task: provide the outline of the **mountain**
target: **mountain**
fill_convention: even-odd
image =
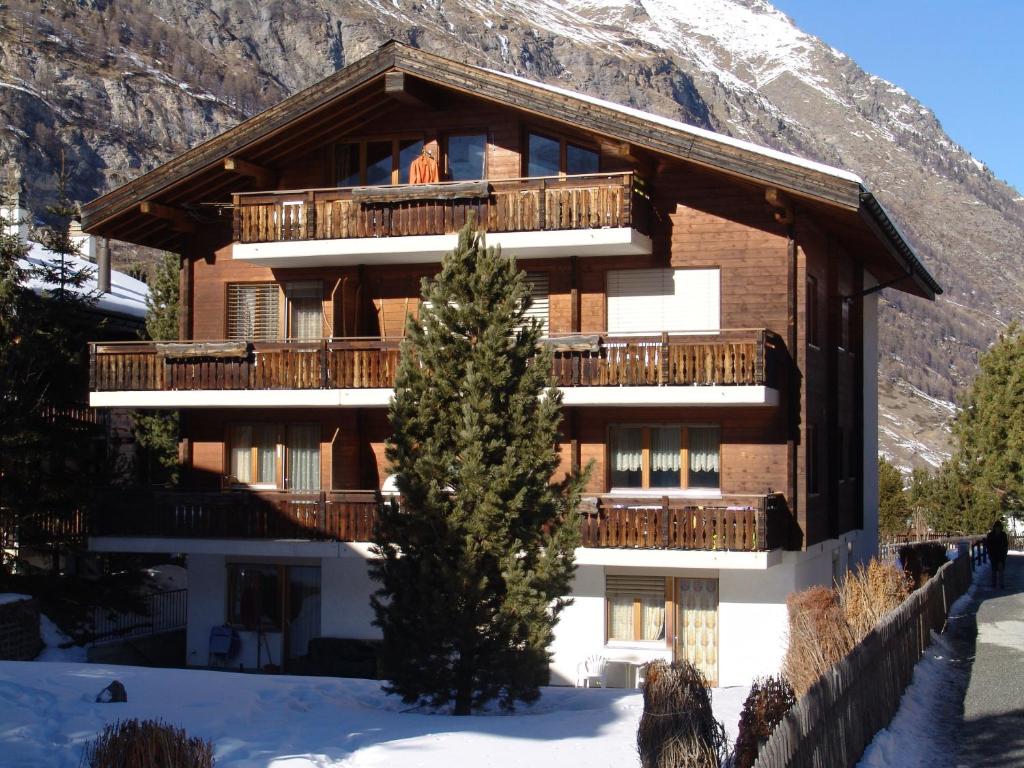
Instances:
[[[72,194],[83,201],[132,178],[395,38],[443,55],[574,89],[855,171],[886,205],[947,292],[934,303],[884,291],[881,319],[881,451],[905,467],[936,464],[948,452],[949,432],[944,427],[957,393],[972,377],[978,356],[1006,323],[1024,310],[1024,198],[945,134],[934,114],[902,89],[864,71],[850,58],[800,29],[764,0],[359,0],[209,0],[8,0],[0,5],[0,156],[12,157],[25,166],[37,202],[51,194],[62,145]]]

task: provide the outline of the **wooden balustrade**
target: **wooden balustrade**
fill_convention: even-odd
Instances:
[[[522,232],[617,227],[632,227],[646,232],[647,206],[640,181],[630,172],[469,182],[444,182],[436,184],[323,189],[299,191],[243,193],[234,195],[234,240],[243,243],[253,243],[321,239],[338,239],[450,234],[459,230],[471,217],[490,232]]]
[[[399,340],[389,339],[333,339],[315,341],[158,343],[154,342],[94,343],[89,350],[92,391],[139,391],[393,388],[399,360]],[[558,387],[635,386],[768,385],[767,351],[773,346],[764,330],[745,331],[723,331],[712,336],[667,335],[639,338],[605,337],[591,350],[560,346],[557,337],[548,342],[553,348],[553,374]]]
[[[219,492],[150,492],[121,493],[101,505],[91,527],[91,535],[202,538],[242,538],[371,541],[381,498],[376,491],[277,492],[231,490]],[[733,496],[707,501],[673,498],[627,499],[604,496],[580,506],[581,543],[582,547],[762,552],[786,544],[776,532],[782,530],[785,503],[779,493],[765,496]]]
[[[784,545],[782,538],[773,533],[781,527],[776,521],[769,522],[769,517],[782,514],[776,494],[754,497],[727,497],[715,500],[694,500],[675,498],[625,499],[614,497],[603,497],[581,508],[581,542],[583,547],[742,551],[763,551]]]
[[[331,491],[293,492],[229,490],[218,492],[122,492],[100,504],[91,527],[93,536],[150,536],[196,538],[233,538],[304,539],[350,541],[370,541],[376,520],[378,496],[372,491]]]

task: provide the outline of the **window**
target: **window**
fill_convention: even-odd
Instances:
[[[549,283],[548,274],[544,272],[527,272],[526,280],[530,288],[532,302],[530,307],[524,315],[524,322],[535,318],[541,322],[543,335],[547,337],[549,328]]]
[[[811,275],[807,275],[807,341],[811,346],[820,347],[819,326],[818,293],[818,285],[817,278]]]
[[[527,135],[526,175],[530,177],[588,174],[597,173],[599,169],[599,155],[595,150],[571,143],[566,140],[531,132]]]
[[[231,427],[229,436],[230,454],[230,480],[232,484],[276,486],[277,426],[272,424],[240,424]]]
[[[280,630],[282,613],[281,568],[273,565],[229,564],[228,569],[228,623],[249,630]]]
[[[446,179],[453,181],[472,181],[486,178],[486,137],[484,133],[478,134],[468,134],[452,135],[447,138],[445,158],[446,166]]]
[[[610,334],[619,333],[686,332],[715,331],[720,328],[720,269],[634,269],[630,270],[609,270],[607,274],[607,329]]]
[[[279,289],[277,283],[254,283],[252,284],[228,284],[227,289],[227,338],[234,340],[270,340],[279,338],[278,326],[279,320]]]
[[[411,163],[421,154],[424,144],[422,138],[408,137],[381,140],[350,142],[337,145],[335,151],[335,173],[337,186],[344,187],[363,185],[384,185],[408,183]]]
[[[290,424],[285,426],[274,423],[232,424],[228,434],[229,480],[230,484],[277,487],[303,491],[320,489],[320,425],[307,423]],[[280,458],[284,455],[283,466]]]
[[[662,577],[644,576],[606,575],[607,623],[607,638],[611,641],[664,641],[666,637],[666,580]]]
[[[716,489],[720,487],[720,435],[718,427],[687,427],[672,425],[668,426],[621,426],[612,428],[610,434],[610,450],[611,486],[615,489],[701,488]]]
[[[323,335],[323,316],[322,301],[323,291],[322,284],[318,281],[288,283],[285,290],[288,309],[288,339],[320,339]]]

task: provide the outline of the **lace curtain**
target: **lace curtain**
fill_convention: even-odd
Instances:
[[[620,428],[614,430],[612,434],[613,450],[613,470],[620,472],[636,472],[642,470],[642,432],[640,428]]]
[[[674,472],[680,470],[680,427],[657,427],[650,430],[650,458],[652,471]]]
[[[690,662],[702,672],[713,687],[718,684],[718,583],[717,579],[678,578],[678,611],[676,656]]]
[[[689,469],[696,472],[719,472],[719,450],[720,440],[718,428],[692,427],[689,431]]]
[[[288,427],[288,464],[287,468],[288,488],[295,490],[318,490],[320,486],[320,458],[319,425],[315,424],[301,424]]]

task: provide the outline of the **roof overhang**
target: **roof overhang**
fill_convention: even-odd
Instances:
[[[171,204],[195,206],[213,196],[246,189],[246,180],[225,167],[225,162],[236,157],[259,161],[260,155],[300,134],[299,145],[313,147],[310,142],[338,131],[338,119],[331,107],[350,101],[340,118],[355,123],[398,104],[387,96],[386,73],[400,72],[411,77],[406,80],[454,91],[512,108],[732,176],[785,191],[791,195],[855,214],[877,242],[906,272],[908,279],[895,287],[930,299],[942,290],[880,204],[853,174],[582,95],[455,61],[390,41],[373,53],[349,65],[321,81],[83,207],[83,227],[87,232],[176,251],[190,227],[180,216],[160,216]]]

